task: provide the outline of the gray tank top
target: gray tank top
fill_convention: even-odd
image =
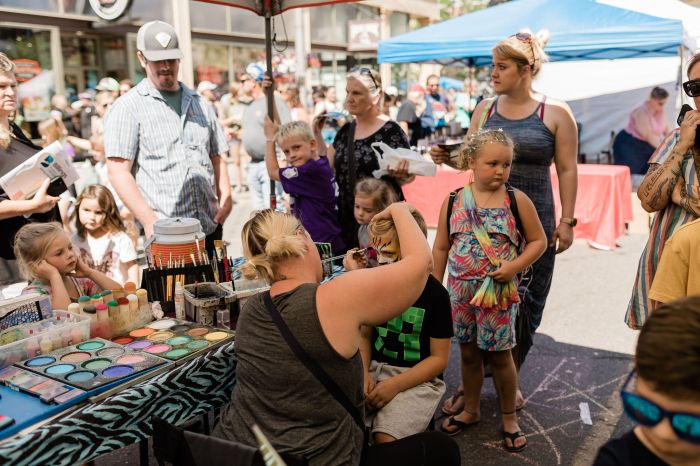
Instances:
[[[307,458],[311,465],[358,465],[363,444],[363,433],[347,412],[296,357],[269,316],[262,299],[262,294],[250,299],[245,305],[238,322],[236,338],[236,354],[237,358],[236,379],[231,401],[223,410],[219,423],[214,430],[213,435],[253,446],[258,446],[250,427],[256,423],[278,451],[290,453]],[[345,392],[351,401],[363,411],[363,368],[359,352],[349,360],[338,354],[327,340],[319,321],[316,306],[317,284],[304,284],[291,291],[273,297],[273,301],[293,334],[311,358],[317,361]]]
[[[533,201],[547,236],[550,238],[555,228],[555,212],[550,173],[550,166],[555,156],[555,136],[543,122],[545,106],[544,99],[532,114],[526,118],[515,120],[507,119],[500,114],[497,107],[498,97],[492,107],[491,114],[484,124],[484,128],[495,129],[500,128],[515,141],[514,160],[509,180],[510,184],[522,191]]]

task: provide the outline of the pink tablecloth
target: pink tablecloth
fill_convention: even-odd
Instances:
[[[631,180],[629,168],[624,166],[587,164],[578,165],[578,191],[575,214],[578,219],[578,224],[574,231],[576,239],[587,239],[605,247],[614,248],[616,240],[624,234],[626,222],[632,221]],[[443,201],[451,191],[471,181],[471,173],[458,171],[448,168],[439,167],[436,177],[417,177],[415,181],[403,187],[407,200],[411,203],[424,215],[428,226],[437,227],[440,207]],[[553,166],[552,178],[557,220],[561,215],[558,187],[558,180]]]

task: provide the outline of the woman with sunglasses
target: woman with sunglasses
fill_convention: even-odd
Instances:
[[[15,64],[4,54],[0,52],[0,176],[4,175],[34,155],[41,148],[33,144],[15,124],[11,122],[10,118],[17,110],[17,81],[15,75]],[[33,221],[45,222],[58,220],[60,216],[56,206],[60,198],[46,194],[50,184],[48,179],[30,200],[10,200],[7,194],[0,187],[0,230],[2,234],[0,242],[0,258],[14,262],[13,246],[15,233],[24,225]],[[0,282],[12,283],[21,280],[14,264],[9,266],[7,276],[0,277]]]
[[[546,251],[533,265],[529,287],[521,297],[518,327],[523,326],[526,338],[520,338],[513,352],[516,367],[520,367],[532,343],[532,337],[540,323],[551,283],[556,253],[561,253],[570,247],[573,241],[573,229],[577,221],[573,216],[577,189],[577,168],[576,164],[578,140],[576,124],[570,109],[566,103],[547,98],[532,90],[532,82],[541,69],[541,64],[547,57],[544,51],[548,33],[542,30],[537,36],[527,32],[520,32],[501,41],[493,49],[491,81],[497,98],[480,101],[473,113],[467,138],[481,129],[502,129],[515,141],[515,155],[509,181],[516,188],[524,192],[533,202],[550,243]],[[554,163],[559,181],[562,215],[557,223],[549,166]],[[446,402],[442,409],[453,416],[466,408],[460,390],[457,395]],[[434,162],[454,165],[448,153],[438,147],[433,147],[430,154]],[[524,401],[519,389],[516,398],[516,409],[523,408]],[[457,419],[467,423],[472,421],[467,414],[461,413]],[[478,406],[471,406],[466,410],[478,414]]]
[[[700,122],[700,111],[691,110],[686,112],[679,129],[672,131],[660,145],[649,160],[648,172],[637,190],[637,194],[645,211],[654,213],[647,244],[641,256],[632,294],[624,320],[631,329],[640,329],[646,320],[654,305],[648,294],[666,242],[677,229],[700,216],[700,194],[698,190],[698,167],[700,167],[700,152],[695,148],[697,127]],[[700,59],[700,54],[695,54],[688,63],[688,81],[683,84],[683,88],[687,95],[692,98],[695,108],[700,107]]]
[[[628,376],[621,390],[621,400],[625,413],[639,425],[618,439],[610,441],[601,448],[593,466],[654,466],[658,465],[687,466],[700,466],[700,296],[675,301],[660,307],[648,318],[639,335],[635,358],[635,368]]]
[[[339,188],[338,201],[339,216],[345,244],[349,249],[358,246],[357,232],[358,226],[354,216],[354,192],[356,183],[362,179],[373,176],[372,172],[379,169],[378,159],[371,146],[374,142],[383,142],[393,148],[409,148],[407,137],[399,125],[381,113],[382,85],[379,73],[369,68],[362,67],[352,69],[347,76],[345,108],[356,120],[343,126],[337,133],[332,145],[327,147],[323,139],[322,130],[326,120],[326,112],[322,113],[314,119],[313,128],[319,155],[326,155],[335,169],[335,176]],[[399,200],[404,200],[401,186],[413,180],[408,173],[408,162],[402,162],[392,171],[391,176],[384,177],[396,193]]]

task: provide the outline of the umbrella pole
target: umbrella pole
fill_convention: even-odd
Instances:
[[[266,61],[266,71],[272,80],[272,54],[271,13],[271,6],[267,5],[265,12],[265,39]],[[269,117],[274,120],[273,107],[274,92],[273,85],[265,89],[267,101],[267,112]],[[275,189],[275,181],[271,179],[270,182],[270,208],[274,210],[277,206],[277,203]]]

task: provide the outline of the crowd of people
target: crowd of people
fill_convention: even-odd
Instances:
[[[90,173],[71,191],[51,196],[48,180],[29,201],[0,197],[1,256],[17,262],[29,284],[25,291],[49,294],[55,308],[64,308],[79,296],[140,278],[135,255],[141,232],[148,238],[159,218],[187,217],[199,219],[210,251],[232,209],[235,192],[250,190],[256,212],[241,231],[246,262],[240,269],[247,278],[264,278],[271,289],[249,300],[238,321],[236,382],[230,404],[223,411],[213,435],[248,445],[257,445],[251,426],[257,423],[290,464],[460,464],[459,449],[451,437],[477,425],[481,419],[480,398],[486,362],[492,371],[499,399],[502,447],[513,454],[528,447],[516,413],[526,405],[517,380],[543,313],[552,280],[556,255],[572,245],[577,189],[577,127],[569,105],[534,92],[531,85],[545,60],[546,33],[518,32],[493,47],[492,86],[496,96],[482,100],[467,117],[468,132],[457,157],[435,145],[429,153],[434,162],[472,171],[473,181],[451,193],[442,203],[436,239],[431,252],[421,214],[404,202],[403,187],[415,179],[404,160],[379,179],[372,176],[380,164],[371,144],[380,141],[394,148],[409,148],[446,125],[457,104],[441,92],[438,75],[411,89],[402,104],[373,68],[356,67],[346,75],[346,100],[341,104],[333,87],[314,90],[310,106],[296,84],[276,85],[260,67],[252,66],[219,97],[218,86],[205,80],[192,90],[177,79],[182,53],[173,27],[155,20],[140,27],[136,43],[138,59],[147,76],[138,84],[102,79],[95,96],[83,94],[75,107],[57,95],[53,113],[38,126],[44,144],[60,141],[66,153]],[[700,429],[697,389],[686,375],[669,384],[658,378],[659,369],[673,375],[680,369],[660,355],[697,365],[697,344],[686,345],[696,353],[673,356],[680,347],[660,345],[665,335],[674,339],[673,325],[697,329],[698,300],[674,301],[700,292],[700,248],[697,218],[700,214],[697,174],[700,158],[693,149],[700,111],[690,110],[677,131],[670,132],[653,153],[639,195],[645,208],[656,213],[626,320],[632,328],[642,328],[638,349],[636,393],[624,390],[622,401],[631,416],[644,425],[624,441],[606,445],[597,464],[635,464],[639,454],[674,463],[676,452],[661,444],[659,428],[672,432],[684,458],[693,453]],[[0,176],[40,150],[9,118],[17,109],[13,63],[0,53]],[[453,337],[460,346],[461,387],[440,406],[447,389],[442,378]],[[322,284],[323,271],[316,243],[329,243],[335,254],[343,254],[346,273]],[[700,54],[690,60],[685,91],[700,105]],[[556,219],[550,173],[552,162],[559,178],[561,217]],[[288,202],[278,210],[267,209],[272,180]],[[629,137],[647,134],[639,118],[631,119]],[[427,432],[437,410],[447,415],[437,432]],[[668,96],[655,92],[646,108],[652,112]],[[267,96],[273,95],[273,118],[267,115]],[[649,402],[662,414],[649,416]],[[675,316],[682,307],[692,318]]]

